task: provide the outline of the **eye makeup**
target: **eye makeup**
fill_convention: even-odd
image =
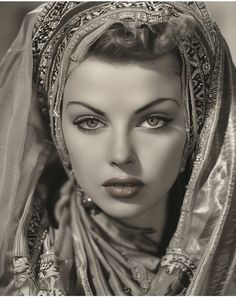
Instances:
[[[102,120],[95,116],[89,115],[77,117],[72,123],[83,133],[86,134],[95,134],[99,130],[104,128],[108,126],[108,125],[103,122]]]
[[[142,117],[138,122],[138,124],[134,127],[141,128],[145,131],[152,133],[156,133],[160,132],[166,128],[167,126],[172,120],[171,118],[165,115],[157,113],[153,113]],[[91,115],[85,115],[83,116],[78,117],[72,122],[82,133],[87,134],[93,134],[97,133],[102,129],[103,129],[109,126],[102,120],[99,117]]]
[[[156,133],[161,132],[167,128],[169,123],[173,121],[173,119],[166,115],[165,115],[158,113],[154,113],[146,115],[138,122],[140,123],[136,126],[145,129],[145,131],[149,132],[150,133]]]

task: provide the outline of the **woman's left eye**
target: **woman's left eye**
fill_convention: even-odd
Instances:
[[[143,127],[149,129],[159,129],[164,128],[167,124],[167,123],[171,121],[169,118],[165,118],[162,116],[156,115],[152,115],[147,118],[138,125],[139,127]]]

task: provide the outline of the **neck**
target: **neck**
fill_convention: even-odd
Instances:
[[[143,228],[152,228],[156,231],[149,236],[152,240],[153,240],[158,244],[160,244],[163,237],[163,232],[165,227],[166,219],[168,197],[167,195],[164,197],[148,210],[145,213],[133,218],[128,218],[122,219],[122,223],[123,222],[127,225],[134,227]]]

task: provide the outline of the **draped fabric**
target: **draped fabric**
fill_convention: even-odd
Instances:
[[[90,276],[93,280],[93,284],[96,290],[96,295],[123,295],[130,289],[133,295],[138,295],[147,293],[151,283],[155,276],[157,268],[160,262],[160,253],[156,244],[147,236],[152,230],[146,229],[130,228],[109,217],[102,212],[95,215],[87,215],[83,208],[80,207],[78,197],[72,197],[71,209],[72,221],[72,233],[74,237],[76,258],[83,262],[86,257],[90,264],[88,269]],[[86,255],[82,256],[80,251],[84,251]],[[109,278],[105,277],[109,274]]]
[[[59,294],[116,295],[125,294],[174,295],[178,294],[195,295],[224,295],[232,283],[236,261],[236,199],[235,195],[236,155],[236,73],[227,46],[216,25],[201,2],[131,2],[103,3],[56,2],[43,5],[27,15],[16,40],[10,48],[0,66],[0,159],[1,163],[0,180],[0,287],[2,294],[51,295]],[[190,15],[195,20],[195,31],[189,36],[177,42],[183,64],[182,80],[183,96],[186,104],[184,109],[188,130],[188,152],[192,153],[187,165],[191,169],[177,227],[164,257],[143,236],[143,231],[131,230],[102,213],[95,215],[85,210],[78,202],[79,197],[70,181],[62,187],[58,181],[54,208],[59,227],[52,221],[47,213],[49,195],[54,196],[43,176],[53,167],[55,176],[59,161],[57,154],[70,178],[70,166],[61,128],[61,104],[64,85],[72,63],[78,63],[84,58],[89,47],[98,37],[114,23],[130,21],[136,24],[150,25],[173,21],[183,15]],[[125,234],[135,234],[132,247],[128,243]],[[139,267],[139,277],[135,277],[135,267]],[[51,129],[49,134],[49,121]]]
[[[45,131],[38,107],[36,92],[32,83],[32,74],[33,66],[31,44],[31,37],[35,16],[41,9],[27,15],[16,40],[14,42],[1,63],[0,77],[0,111],[1,115],[0,150],[1,171],[0,175],[1,193],[0,206],[1,210],[0,223],[1,227],[0,236],[0,249],[1,253],[0,266],[0,274],[3,275],[6,268],[5,264],[5,260],[8,253],[12,253],[12,248],[17,225],[22,214],[27,200],[31,198],[36,186],[39,177],[46,161],[49,149],[48,145],[45,141]]]

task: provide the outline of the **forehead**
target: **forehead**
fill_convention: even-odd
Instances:
[[[170,97],[180,101],[181,95],[181,87],[180,78],[178,74],[178,61],[167,55],[159,58],[155,61],[147,63],[141,63],[115,64],[91,57],[86,59],[80,64],[76,66],[66,82],[64,94],[64,104],[71,100],[85,101],[88,103],[98,105],[102,108],[112,104],[116,104],[120,106],[123,103],[127,105],[133,104],[133,108],[137,108],[151,100],[157,99],[159,97]]]

